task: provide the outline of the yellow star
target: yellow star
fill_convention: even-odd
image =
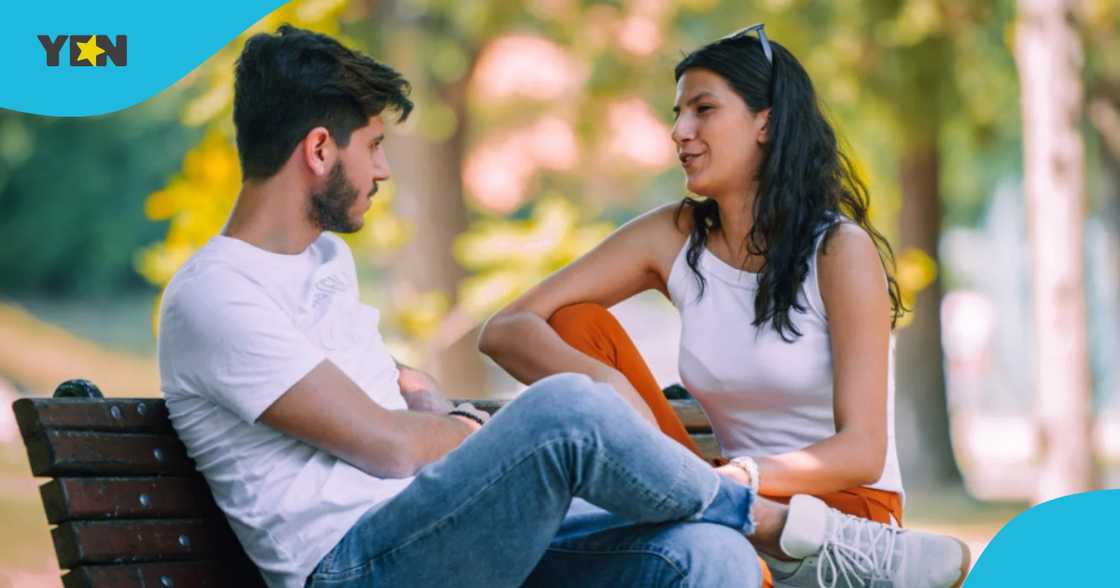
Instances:
[[[106,52],[96,44],[97,37],[92,35],[87,42],[77,42],[80,52],[78,59],[78,61],[85,60],[91,65],[96,65],[96,58]]]

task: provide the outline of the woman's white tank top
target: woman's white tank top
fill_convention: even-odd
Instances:
[[[758,457],[800,450],[836,434],[833,410],[833,373],[828,323],[818,281],[817,253],[823,240],[824,231],[816,242],[808,273],[797,298],[806,311],[790,310],[791,321],[802,334],[791,343],[784,342],[768,322],[760,327],[752,326],[758,274],[739,270],[719,259],[704,247],[697,263],[706,283],[702,298],[697,280],[686,261],[687,242],[676,257],[667,284],[670,297],[680,314],[682,327],[678,369],[684,386],[705,410],[723,455]],[[894,339],[892,335],[888,359],[887,452],[883,474],[871,488],[903,493],[895,442],[894,417]]]

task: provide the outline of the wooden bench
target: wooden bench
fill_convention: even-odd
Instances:
[[[86,380],[70,380],[57,387],[53,398],[23,398],[12,403],[34,477],[52,478],[40,487],[41,496],[60,567],[67,571],[62,577],[64,588],[141,587],[179,588],[199,586],[248,588],[265,586],[256,568],[247,557],[170,424],[163,398],[104,398],[96,386]],[[708,456],[719,453],[704,412],[677,387],[665,391],[690,433]],[[507,401],[471,400],[476,406],[493,414]]]

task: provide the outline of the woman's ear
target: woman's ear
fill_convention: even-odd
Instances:
[[[309,131],[301,145],[301,150],[305,164],[314,176],[325,176],[331,168],[335,152],[335,146],[331,138],[329,130],[324,127],[315,127]]]
[[[756,118],[757,137],[758,143],[769,143],[770,139],[769,124],[769,119],[771,111],[769,107],[757,113]]]

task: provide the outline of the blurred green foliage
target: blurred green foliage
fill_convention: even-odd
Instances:
[[[681,175],[673,164],[638,165],[610,152],[612,106],[638,99],[667,130],[673,97],[672,67],[684,52],[749,23],[765,21],[771,38],[788,46],[807,68],[825,105],[870,186],[876,223],[893,239],[899,205],[898,160],[909,136],[925,131],[937,134],[945,226],[975,224],[998,180],[1021,173],[1021,141],[1017,81],[1013,57],[1015,1],[971,2],[963,0],[869,0],[855,4],[806,0],[767,0],[762,2],[518,0],[473,3],[433,0],[382,2],[307,0],[289,3],[232,42],[184,82],[144,104],[113,115],[83,119],[48,119],[0,111],[0,233],[6,240],[0,251],[0,294],[105,294],[163,284],[179,264],[221,226],[238,186],[229,118],[233,61],[247,35],[288,22],[338,35],[405,70],[415,83],[416,114],[403,131],[438,142],[465,128],[464,160],[543,121],[568,125],[579,148],[574,163],[535,163],[525,176],[523,197],[497,207],[467,185],[469,241],[482,234],[515,234],[537,221],[541,199],[558,193],[571,203],[572,227],[623,222],[638,212],[682,196]],[[486,51],[500,39],[518,35],[547,42],[572,66],[576,87],[544,98],[522,92],[499,96],[474,91]],[[1116,54],[1120,13],[1117,0],[1085,0],[1079,13],[1086,33],[1087,81],[1120,78]],[[455,257],[472,275],[454,297],[466,297],[472,314],[485,313],[494,305],[478,305],[481,278],[524,274],[519,251],[477,253],[460,248]],[[353,242],[366,258],[377,261],[415,232],[392,212],[392,185]],[[653,46],[627,45],[627,27],[655,26]],[[927,278],[936,267],[933,259],[899,255],[919,265],[899,271]],[[580,252],[569,248],[543,254],[548,269]],[[449,311],[458,301],[423,304],[426,314]],[[465,85],[465,105],[456,105],[451,91]],[[404,54],[412,64],[393,61]]]
[[[89,118],[45,118],[0,110],[0,232],[3,242],[0,252],[0,295],[102,296],[129,290],[148,290],[152,288],[133,270],[135,251],[163,235],[167,228],[144,217],[143,199],[179,167],[184,151],[199,138],[198,130],[183,127],[178,119],[183,99],[172,90],[151,101],[111,115]]]

